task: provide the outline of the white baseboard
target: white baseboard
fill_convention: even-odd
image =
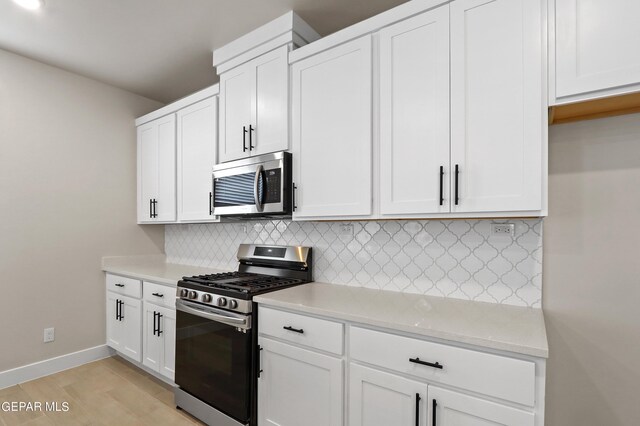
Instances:
[[[95,347],[45,360],[13,369],[0,372],[0,389],[29,381],[98,360],[112,356],[114,352],[111,348],[106,345],[100,345]]]

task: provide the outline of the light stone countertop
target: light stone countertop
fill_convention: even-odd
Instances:
[[[548,346],[543,313],[540,309],[412,294],[314,282],[257,296],[253,299],[260,304],[357,323],[374,326],[491,349],[544,358],[548,358]]]
[[[216,269],[186,265],[167,263],[164,255],[151,255],[147,256],[110,256],[102,258],[102,270],[106,272],[137,279],[149,281],[175,287],[180,279],[185,276],[190,276],[226,272]]]

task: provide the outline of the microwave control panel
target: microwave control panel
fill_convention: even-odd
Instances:
[[[279,168],[275,169],[265,170],[266,188],[266,194],[265,203],[279,203],[281,200],[281,178],[282,170]]]

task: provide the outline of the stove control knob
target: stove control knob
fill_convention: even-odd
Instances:
[[[236,300],[230,300],[229,303],[229,308],[234,309],[236,309],[238,306],[238,304]]]
[[[180,297],[183,298],[187,298],[188,296],[189,291],[186,289],[181,289],[180,293]]]
[[[202,297],[202,301],[206,303],[210,303],[212,300],[212,296],[209,294],[204,294]]]
[[[223,297],[219,297],[217,300],[217,305],[223,307],[227,305],[227,299]]]
[[[197,299],[197,292],[195,291],[190,291],[188,296],[190,300],[191,299]]]

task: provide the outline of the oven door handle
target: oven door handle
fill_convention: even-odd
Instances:
[[[176,302],[176,309],[183,312],[214,321],[246,330],[251,328],[250,316],[236,317],[220,314],[203,307],[197,306],[179,299]]]
[[[264,170],[263,166],[260,164],[257,168],[255,175],[254,182],[254,197],[256,209],[260,212],[262,212],[263,208],[263,204],[260,199],[261,194],[259,192],[259,184],[261,175]]]

